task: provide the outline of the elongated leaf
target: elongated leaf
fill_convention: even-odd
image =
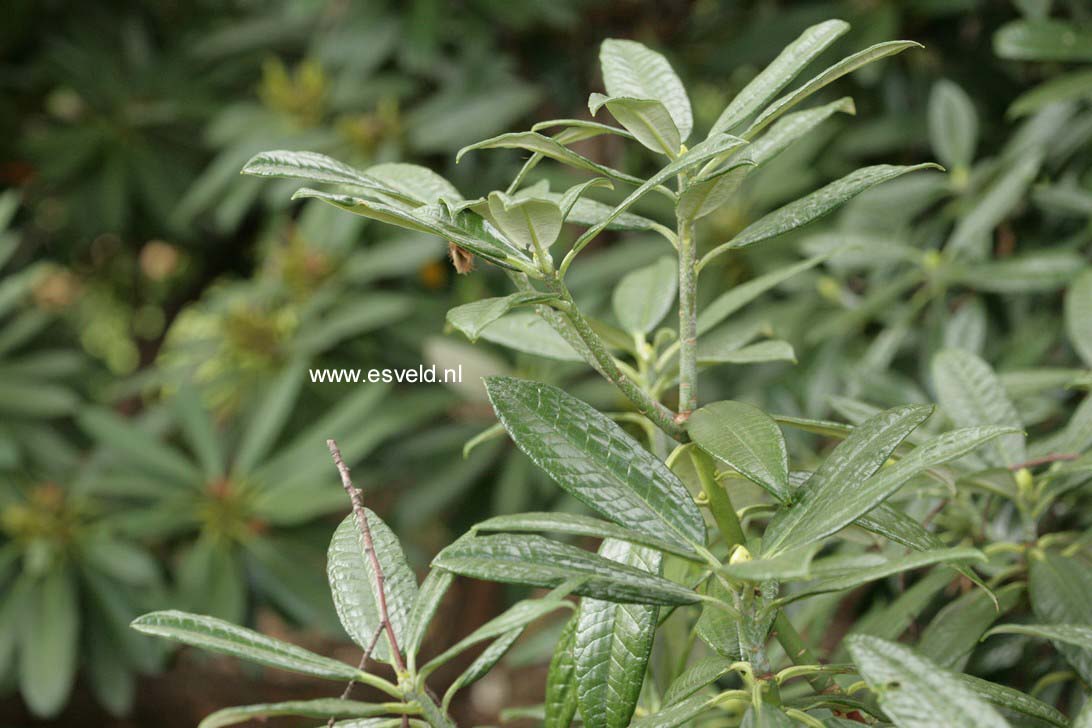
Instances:
[[[445,216],[439,206],[429,206],[407,210],[356,197],[303,188],[295,193],[294,198],[316,198],[352,213],[410,230],[437,235],[472,253],[503,267],[515,268],[534,276],[539,275],[530,260],[519,251],[478,214],[463,209],[453,216]]]
[[[742,160],[712,174],[693,179],[681,193],[677,207],[677,216],[684,220],[697,220],[717,210],[731,199],[755,165],[749,160]]]
[[[1092,572],[1079,560],[1049,551],[1032,550],[1029,560],[1029,592],[1032,609],[1039,622],[1049,625],[1065,624],[1092,625],[1092,602],[1087,598],[1092,592]],[[1055,645],[1086,683],[1092,682],[1092,652],[1059,640]]]
[[[325,698],[321,699],[259,704],[227,708],[213,713],[200,722],[197,728],[222,728],[256,720],[264,722],[265,718],[281,716],[297,716],[316,719],[324,719],[328,717],[345,718],[363,718],[386,715],[390,712],[383,705],[371,704],[356,701]]]
[[[445,702],[449,702],[456,692],[476,682],[487,674],[504,656],[523,632],[526,627],[520,626],[500,635],[476,657],[473,661],[453,682],[445,693]]]
[[[730,131],[756,112],[788,84],[813,60],[835,40],[849,30],[849,24],[839,20],[829,20],[808,28],[796,39],[782,50],[778,57],[741,90],[723,111],[712,127],[711,134]]]
[[[527,150],[555,160],[575,168],[592,171],[611,179],[639,185],[643,180],[597,163],[573,151],[557,140],[534,132],[515,132],[504,134],[470,145],[459,150],[456,156],[456,162],[466,153],[473,150],[503,148]]]
[[[626,130],[602,123],[584,119],[557,119],[538,122],[532,125],[531,131],[538,132],[548,128],[563,127],[563,131],[554,137],[559,141],[566,144],[593,138],[605,134],[616,135],[626,138],[633,139],[632,135]]]
[[[496,532],[500,531],[519,532],[561,533],[624,541],[647,546],[662,551],[675,554],[688,559],[698,558],[693,550],[671,542],[651,537],[646,533],[623,527],[611,522],[573,513],[531,512],[497,516],[475,524],[474,530],[478,532]]]
[[[726,134],[712,136],[700,142],[649,178],[614,208],[605,219],[582,234],[574,244],[574,250],[578,251],[612,222],[645,195],[663,183],[679,174],[710,161],[745,144],[745,140]]]
[[[1041,154],[1036,151],[1029,151],[1019,158],[996,179],[971,209],[961,216],[944,249],[953,256],[960,256],[973,260],[980,260],[986,257],[989,247],[991,232],[1016,208],[1037,175],[1042,162]]]
[[[576,619],[574,654],[576,668],[577,702],[586,727],[593,728],[623,728],[628,725],[637,703],[647,667],[657,623],[658,608],[634,604],[621,604],[585,598],[581,603]],[[599,556],[657,575],[661,567],[662,555],[649,549],[622,541],[605,540],[599,550]]]
[[[595,115],[601,107],[606,106],[612,115],[645,147],[657,153],[673,158],[680,154],[681,140],[680,132],[666,106],[658,100],[625,96],[610,96],[594,93],[589,98],[588,107],[591,114]]]
[[[1025,716],[1036,721],[1044,721],[1059,728],[1069,728],[1070,722],[1061,712],[1041,701],[1017,690],[970,675],[957,673],[953,676],[965,687],[969,689],[978,697],[1001,709],[1003,713],[1016,714],[1015,719]]]
[[[850,652],[862,675],[876,694],[880,706],[900,728],[935,728],[940,725],[950,728],[1008,728],[1008,724],[996,710],[938,666],[904,646],[864,634],[847,637]]]
[[[689,698],[702,689],[712,684],[730,671],[732,663],[719,655],[712,655],[701,659],[690,666],[670,683],[662,698],[664,706],[670,706]]]
[[[782,553],[775,557],[753,559],[727,564],[719,570],[730,579],[757,582],[774,580],[781,581],[799,580],[809,576],[812,559],[819,548],[816,543]]]
[[[203,482],[201,470],[173,448],[161,442],[146,430],[132,424],[110,411],[102,409],[86,408],[77,416],[78,423],[86,434],[123,458],[125,463],[143,471],[162,477],[167,483],[188,486],[197,486]]]
[[[978,262],[964,270],[953,269],[953,279],[982,291],[1006,293],[1050,292],[1063,288],[1082,266],[1084,261],[1079,255],[1063,251],[1050,251],[1013,257],[1005,260]]]
[[[420,165],[398,162],[388,162],[369,167],[366,172],[369,177],[379,180],[422,205],[439,203],[442,198],[454,202],[463,199],[457,189],[446,179],[429,168]]]
[[[519,448],[573,496],[616,523],[683,546],[705,543],[704,521],[688,491],[674,473],[611,420],[583,402],[552,386],[504,377],[492,377],[485,380],[488,394],[498,416]]]
[[[341,622],[349,636],[363,649],[367,650],[381,623],[377,575],[364,548],[363,539],[354,515],[350,514],[340,524],[332,537],[328,551],[327,572],[334,604]],[[404,642],[410,612],[416,603],[418,592],[416,578],[406,561],[397,537],[373,511],[365,509],[377,558],[383,573],[387,610],[393,630],[400,646]],[[375,646],[373,654],[377,659],[393,661],[386,638],[382,636]]]
[[[577,617],[573,616],[566,624],[562,631],[550,663],[546,682],[544,706],[545,714],[543,724],[544,728],[568,728],[574,718],[577,708],[576,667],[573,650]]]
[[[993,43],[995,52],[1002,58],[1033,61],[1092,61],[1092,32],[1065,21],[1052,19],[1014,21],[1000,28],[994,35]]]
[[[243,660],[298,673],[339,681],[356,679],[359,671],[355,667],[330,659],[293,645],[219,619],[177,611],[161,611],[147,614],[133,621],[131,626],[139,632],[172,640],[213,652],[224,654]]]
[[[998,606],[992,602],[984,591],[975,590],[944,606],[930,622],[922,634],[917,646],[919,652],[945,669],[962,670],[981,637],[991,625],[1003,614],[1015,607],[1025,589],[1024,584],[1010,584],[997,591]]]
[[[484,329],[517,306],[533,304],[550,300],[554,297],[549,295],[530,291],[522,291],[502,297],[483,299],[449,309],[446,317],[448,322],[472,341],[476,341]]]
[[[813,561],[810,567],[811,581],[801,582],[799,590],[780,599],[785,603],[825,593],[845,590],[899,573],[939,563],[985,561],[985,556],[976,549],[964,547],[951,548],[912,553],[898,558],[888,559],[879,554],[868,554],[844,557],[837,556]]]
[[[761,486],[782,501],[789,501],[791,493],[788,478],[788,457],[784,438],[778,426],[768,415],[751,405],[733,401],[723,401],[704,406],[692,414],[687,426],[687,432],[696,444],[715,458]]]
[[[564,361],[585,361],[566,339],[552,327],[551,323],[535,312],[527,311],[517,311],[501,317],[481,330],[479,338],[519,351],[537,356]]]
[[[768,527],[763,544],[764,555],[769,556],[814,542],[840,529],[867,510],[843,508],[842,501],[865,483],[866,479],[876,472],[900,443],[919,425],[931,415],[933,407],[917,405],[894,408],[882,412],[856,427],[848,437],[835,448],[808,482],[795,505],[778,513]]]
[[[695,627],[698,636],[714,651],[723,657],[738,660],[742,658],[739,640],[739,618],[720,609],[705,605]],[[734,597],[718,578],[707,581],[706,594],[726,602]]]
[[[683,586],[633,567],[618,563],[575,547],[533,535],[499,534],[485,537],[464,538],[445,548],[433,561],[434,566],[474,578],[552,588],[560,585],[571,579],[583,579],[573,591],[578,594],[608,601],[639,604],[670,605],[694,603],[700,599],[698,595]]]
[[[947,415],[958,425],[965,427],[980,425],[993,425],[1022,430],[1022,424],[1014,406],[1006,394],[1003,386],[990,366],[973,353],[958,348],[939,352],[932,360],[932,373],[940,404]],[[1025,436],[1020,431],[1000,437],[987,454],[990,463],[997,465],[1013,465],[1027,460]]]
[[[67,701],[75,679],[79,660],[80,607],[75,582],[72,575],[64,568],[53,568],[32,589],[26,606],[20,635],[19,664],[19,689],[33,715],[43,717],[52,717],[61,711]]]
[[[706,333],[762,294],[772,289],[792,277],[814,267],[828,258],[828,255],[821,255],[794,264],[763,275],[733,287],[715,299],[701,311],[698,317],[697,330],[699,335]]]
[[[744,134],[744,138],[753,139],[760,132],[800,102],[839,78],[875,61],[894,55],[911,48],[922,47],[919,43],[908,41],[890,41],[877,44],[851,55],[831,66],[790,93],[780,98],[768,107],[757,117]]]
[[[403,193],[398,189],[325,155],[303,151],[275,150],[254,155],[243,167],[241,174],[268,177],[282,177],[323,183],[347,185],[378,194],[382,200],[394,200],[413,205],[423,203],[417,196]]]
[[[670,115],[682,141],[689,137],[693,124],[691,106],[685,88],[666,59],[660,54],[635,41],[614,39],[607,39],[601,44],[599,57],[605,87],[610,96],[649,99],[661,102]]]
[[[1059,642],[1078,647],[1086,651],[1092,652],[1092,626],[1076,624],[1037,625],[1021,624],[1007,624],[992,628],[985,636],[988,637],[995,634],[1023,634]]]
[[[612,300],[614,313],[622,326],[626,331],[645,334],[653,330],[656,326],[671,309],[677,289],[677,266],[673,257],[664,257],[650,265],[631,272],[624,276],[614,290]]]
[[[794,142],[807,134],[836,113],[856,114],[856,109],[853,100],[847,96],[827,104],[787,115],[778,121],[765,133],[752,142],[743,155],[760,166],[776,156]]]
[[[208,481],[225,473],[225,457],[219,434],[210,414],[203,408],[200,394],[190,385],[181,389],[173,400],[182,431],[201,464],[203,473]]]
[[[741,364],[764,363],[782,361],[796,362],[795,350],[789,342],[778,339],[771,339],[744,346],[740,348],[724,351],[708,350],[699,350],[698,359],[699,366],[707,366],[719,364]]]
[[[1008,108],[1007,115],[1011,117],[1020,117],[1040,111],[1045,107],[1054,103],[1070,101],[1092,97],[1092,70],[1078,70],[1059,74],[1042,83],[1017,97]]]
[[[292,412],[304,380],[305,361],[293,361],[278,377],[264,394],[263,398],[248,422],[233,463],[233,472],[240,475],[250,474],[270,451]]]
[[[934,84],[929,100],[928,119],[930,141],[934,152],[939,160],[949,168],[967,168],[973,161],[978,132],[978,121],[973,104],[965,91],[953,82],[942,79]]]
[[[405,642],[403,647],[409,660],[418,653],[433,618],[443,598],[454,579],[454,575],[442,569],[432,569],[419,587],[416,600],[410,612],[405,632]]]
[[[1070,342],[1081,358],[1088,367],[1092,368],[1092,268],[1083,272],[1072,284],[1066,296],[1065,305],[1065,321],[1066,329]]]
[[[805,225],[828,214],[865,190],[908,173],[925,169],[938,169],[936,164],[920,164],[911,166],[877,165],[860,169],[772,212],[748,226],[729,241],[718,246],[703,257],[702,262],[703,266],[710,260],[730,249],[744,247],[772,238]]]

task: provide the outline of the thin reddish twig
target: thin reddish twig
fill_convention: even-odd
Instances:
[[[374,632],[359,662],[358,669],[364,671],[367,663],[383,631],[383,626],[381,623]],[[340,696],[340,700],[347,700],[351,694],[353,686],[355,685],[355,680],[350,680]],[[327,724],[327,728],[334,728],[336,721],[335,717],[331,716]]]
[[[376,599],[380,614],[380,626],[385,630],[396,669],[400,674],[406,672],[406,667],[390,620],[385,591],[385,578],[375,550],[371,531],[365,511],[361,492],[353,486],[348,468],[335,441],[328,438],[327,444],[340,475],[343,486],[350,498],[355,517],[363,539],[364,549],[370,561],[375,576],[377,590]]]

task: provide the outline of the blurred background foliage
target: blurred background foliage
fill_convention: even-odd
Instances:
[[[468,525],[492,513],[578,508],[501,439],[486,439],[464,457],[463,446],[495,421],[477,378],[500,371],[550,381],[605,410],[624,410],[623,401],[537,331],[515,321],[472,345],[442,325],[446,309],[506,289],[496,270],[455,276],[442,241],[397,232],[312,202],[289,202],[294,184],[239,177],[238,170],[257,151],[279,148],[317,150],[360,167],[402,160],[432,166],[470,197],[497,187],[519,168],[518,154],[471,154],[456,166],[453,155],[465,144],[547,118],[583,116],[599,43],[605,36],[632,37],[664,51],[692,88],[697,128],[710,126],[727,101],[806,26],[836,16],[854,25],[829,56],[893,37],[920,40],[926,49],[868,67],[827,94],[854,96],[858,120],[833,122],[783,153],[742,196],[700,226],[703,245],[717,244],[785,201],[871,161],[941,161],[947,171],[910,176],[862,196],[837,215],[755,252],[738,251],[702,278],[705,301],[741,282],[852,240],[864,251],[826,259],[741,314],[719,341],[725,351],[771,336],[791,342],[797,361],[721,367],[702,398],[742,398],[788,415],[857,419],[869,406],[933,400],[928,363],[944,345],[970,349],[995,366],[1029,427],[1045,432],[1066,422],[1090,375],[1061,330],[1064,288],[1088,263],[1092,229],[1092,9],[1082,0],[611,1],[301,0],[131,3],[12,0],[0,31],[0,367],[0,693],[4,724],[106,725],[110,714],[122,725],[191,725],[206,706],[163,691],[164,654],[125,627],[132,616],[167,604],[338,641],[321,569],[329,532],[346,506],[321,441],[335,435],[366,490],[419,566]],[[663,255],[662,239],[610,235],[572,271],[569,285],[585,306],[610,320],[610,290],[620,276]],[[421,363],[465,367],[462,386],[314,385],[307,367],[414,367]],[[456,620],[481,621],[505,595],[494,585],[474,585],[452,606]],[[620,168],[649,170],[650,159],[602,136],[584,143],[581,151]],[[483,719],[494,709],[488,681],[460,711]],[[981,656],[993,670],[1013,669],[1022,653]],[[538,655],[533,642],[507,658],[514,670]],[[545,169],[555,191],[578,179]],[[798,434],[791,443],[806,454],[816,438]],[[639,211],[656,218],[655,200]]]

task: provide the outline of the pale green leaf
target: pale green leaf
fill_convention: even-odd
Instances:
[[[378,195],[381,200],[413,205],[423,204],[415,195],[409,195],[382,181],[322,154],[302,151],[275,150],[260,153],[251,158],[243,167],[241,174],[266,177],[283,177],[314,182],[351,186]]]
[[[315,719],[338,718],[363,718],[386,715],[390,712],[385,706],[354,701],[329,698],[322,699],[291,701],[240,706],[223,709],[208,716],[199,723],[198,728],[222,728],[246,722],[257,721],[264,723],[266,718],[282,716],[297,716]]]
[[[1038,174],[1042,161],[1041,153],[1032,150],[1017,159],[997,177],[970,209],[961,216],[945,246],[945,251],[954,256],[963,256],[973,260],[984,259],[989,249],[991,232],[1016,209],[1031,184]]]
[[[847,638],[850,653],[869,686],[876,694],[879,704],[899,728],[935,728],[942,725],[946,728],[1008,728],[1008,723],[998,712],[938,666],[903,645],[867,635],[855,635]]]
[[[607,39],[601,44],[599,57],[605,88],[610,96],[649,99],[661,102],[671,116],[681,141],[685,141],[693,127],[691,106],[685,88],[667,60],[660,54],[635,41],[615,39]]]
[[[479,333],[480,338],[512,349],[537,356],[564,361],[583,362],[584,360],[577,352],[549,323],[536,313],[528,311],[517,311],[506,315],[487,325]]]
[[[722,112],[712,127],[711,134],[730,131],[756,112],[786,86],[813,60],[817,57],[835,40],[849,30],[849,24],[839,20],[828,20],[808,28],[797,38],[782,50],[778,57],[742,89]]]
[[[621,325],[626,331],[641,334],[647,334],[655,328],[671,309],[674,302],[677,289],[677,266],[673,257],[663,257],[650,265],[631,272],[624,276],[615,288],[612,297],[613,310]]]
[[[555,160],[572,167],[594,172],[611,179],[639,185],[643,180],[597,163],[573,151],[556,139],[533,132],[514,132],[500,135],[462,148],[456,155],[456,162],[466,153],[473,150],[503,148],[527,150]]]
[[[29,709],[35,716],[46,718],[55,716],[66,704],[75,680],[79,659],[80,608],[75,579],[66,569],[54,568],[32,587],[23,614],[24,618],[19,636],[19,689]]]
[[[377,575],[364,548],[362,536],[354,514],[349,514],[335,530],[328,549],[327,573],[335,607],[344,629],[357,645],[366,651],[381,623]],[[376,555],[383,573],[387,609],[391,625],[400,645],[404,642],[410,611],[416,602],[418,591],[416,578],[406,561],[397,537],[373,511],[365,509]],[[393,660],[387,641],[384,636],[375,644],[374,657],[389,662]]]
[[[420,165],[398,162],[390,162],[372,166],[366,170],[366,174],[385,183],[403,194],[416,200],[423,205],[438,203],[442,198],[452,202],[460,201],[464,198],[449,181],[429,168]]]
[[[945,605],[933,618],[925,628],[917,645],[917,651],[946,669],[962,670],[983,634],[1001,615],[1015,607],[1025,590],[1025,585],[1018,583],[1007,585],[997,591],[998,606],[991,601],[988,594],[981,590],[974,590]]]
[[[216,618],[176,611],[161,611],[147,614],[133,621],[132,627],[142,633],[159,637],[244,660],[289,671],[332,680],[355,680],[359,671],[354,667],[316,654],[296,646]]]
[[[868,510],[843,506],[843,500],[867,481],[890,456],[896,447],[917,427],[932,414],[932,406],[911,405],[895,408],[881,412],[855,428],[828,456],[801,491],[796,503],[778,513],[767,528],[763,543],[763,553],[769,556],[817,541],[837,531]]]
[[[1070,723],[1066,716],[1051,706],[1031,696],[1012,688],[987,681],[971,675],[956,673],[955,677],[963,686],[969,689],[978,697],[1001,709],[1004,714],[1011,716],[1012,720],[1022,719],[1021,715],[1032,719],[1031,725],[1041,725],[1041,721],[1059,728],[1069,728]]]
[[[697,329],[699,335],[704,334],[765,292],[769,291],[790,278],[815,266],[827,259],[829,255],[821,255],[787,266],[732,287],[704,307],[698,316]]]
[[[1013,465],[1027,460],[1025,440],[1019,415],[991,367],[974,353],[958,349],[943,350],[935,355],[932,362],[932,374],[939,404],[953,422],[962,427],[993,425],[1014,429],[1018,432],[1001,436],[986,453],[990,463],[997,465]]]
[[[928,111],[929,138],[934,152],[941,163],[950,168],[967,168],[972,163],[977,142],[978,130],[978,121],[974,106],[966,92],[955,83],[942,78],[934,84],[929,100]]]
[[[431,623],[444,596],[454,580],[454,575],[442,569],[431,569],[418,589],[416,599],[409,614],[405,631],[403,648],[408,659],[413,660],[419,650]]]
[[[663,696],[663,704],[668,707],[692,696],[730,671],[732,663],[720,655],[711,655],[696,661],[674,679],[668,687]]]
[[[1045,18],[1037,20],[1019,20],[1008,23],[995,33],[993,43],[995,52],[1002,58],[1032,61],[1092,61],[1092,31],[1062,20]]]
[[[488,205],[490,217],[507,238],[527,250],[547,249],[556,241],[562,226],[562,212],[558,205],[552,201],[533,197],[511,197],[501,192],[493,191],[488,198]]]
[[[1055,103],[1092,98],[1092,70],[1077,70],[1055,76],[1017,97],[1009,106],[1007,114],[1011,117],[1020,117],[1037,112],[1047,106]]]
[[[1087,625],[1092,624],[1092,601],[1087,596],[1092,593],[1092,573],[1083,562],[1076,558],[1041,550],[1034,550],[1030,552],[1028,588],[1032,609],[1039,622],[1047,625],[1070,624]],[[1075,646],[1067,642],[1057,641],[1055,645],[1086,683],[1092,682],[1092,651]]]
[[[674,158],[680,153],[681,141],[680,132],[667,108],[659,100],[621,96],[605,96],[594,92],[589,98],[588,107],[591,114],[595,115],[601,107],[606,106],[615,119],[632,134],[637,141],[650,150]]]
[[[446,317],[449,324],[462,333],[471,341],[476,341],[485,329],[517,306],[541,303],[552,299],[552,295],[529,291],[522,291],[502,297],[483,299],[455,307],[448,311]]]
[[[1088,367],[1092,368],[1092,269],[1085,269],[1072,283],[1065,300],[1065,326],[1071,344]]]
[[[609,538],[646,546],[692,560],[699,558],[692,549],[678,545],[672,541],[661,540],[643,532],[621,526],[611,522],[575,513],[529,512],[496,516],[475,524],[474,530],[478,532],[526,532],[559,533],[605,539]]]
[[[716,459],[767,490],[780,500],[787,501],[790,497],[787,448],[781,430],[773,420],[761,410],[749,404],[733,401],[723,401],[707,405],[694,412],[688,422],[687,431],[693,441]]]

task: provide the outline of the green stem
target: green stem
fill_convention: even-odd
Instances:
[[[679,413],[685,417],[697,408],[697,317],[696,306],[697,284],[696,253],[692,222],[680,221],[678,229],[679,294]]]
[[[778,641],[793,664],[798,665],[814,665],[819,663],[818,659],[793,626],[784,611],[779,609],[773,623],[772,628]],[[821,673],[811,675],[806,678],[817,693],[823,693],[837,686],[829,676]]]
[[[577,334],[587,347],[605,378],[621,390],[624,395],[634,404],[638,411],[671,437],[683,443],[688,439],[685,431],[676,420],[675,413],[653,398],[620,369],[618,363],[607,349],[605,344],[578,309],[570,293],[558,276],[547,279],[547,284],[551,292],[568,304],[568,310],[563,313]]]
[[[715,468],[712,457],[696,446],[689,446],[690,454],[703,491],[709,503],[710,510],[722,536],[730,548],[737,545],[745,545],[746,537],[733,505],[727,492],[715,479]]]

